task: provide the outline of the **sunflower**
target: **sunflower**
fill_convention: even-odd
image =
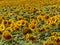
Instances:
[[[57,22],[58,21],[58,17],[57,16],[53,16],[51,19],[51,22]]]
[[[50,40],[55,41],[57,39],[56,36],[50,36]]]
[[[2,40],[9,40],[7,41],[12,40],[12,34],[10,32],[6,31],[4,32],[3,32],[2,36]]]
[[[17,20],[22,20],[23,18],[23,16],[18,15],[17,18]]]
[[[14,20],[13,19],[9,19],[8,22],[8,26],[12,25],[14,22]]]
[[[18,26],[22,26],[22,25],[21,21],[17,21],[16,24]]]
[[[50,41],[46,41],[45,43],[44,41],[44,45],[57,45],[57,43],[55,42]]]
[[[24,20],[20,20],[20,25],[23,26],[27,26],[28,25],[28,21]]]
[[[40,33],[42,32],[41,29],[41,28],[36,28],[36,30],[39,34]]]
[[[29,24],[29,27],[32,31],[35,30],[36,26],[33,24]]]
[[[45,20],[47,20],[51,17],[47,14],[45,14],[44,17]]]
[[[45,25],[42,27],[46,30],[50,30],[52,28],[48,25]]]
[[[13,30],[14,26],[16,26],[16,23],[15,22],[10,25],[10,26]]]
[[[37,40],[37,36],[30,34],[26,34],[26,41],[31,41],[35,42]]]
[[[47,21],[46,19],[46,24],[50,25],[52,22],[51,23],[51,19],[50,17]]]
[[[2,23],[3,24],[6,26],[8,26],[8,20],[3,20]]]
[[[4,24],[1,24],[0,27],[0,31],[6,30],[5,29],[5,28]]]
[[[33,32],[28,28],[26,28],[22,31],[23,35],[26,35],[27,33],[31,34]]]
[[[57,27],[57,23],[53,22],[52,21],[51,26],[56,27]]]
[[[6,30],[7,31],[12,32],[12,28],[11,27],[7,27]]]
[[[21,29],[16,25],[13,27],[13,30],[18,31]]]
[[[38,22],[41,22],[43,20],[43,16],[39,15],[37,17]]]
[[[30,16],[30,22],[34,20],[36,18],[34,16]]]
[[[53,36],[57,36],[58,34],[58,32],[54,32],[50,34]]]
[[[57,41],[56,39],[57,44],[60,44],[60,37],[57,37]]]
[[[28,21],[28,18],[24,17],[24,20]]]
[[[23,26],[28,26],[28,21],[24,20],[22,23]]]
[[[6,16],[2,16],[1,18],[2,20],[6,20]]]
[[[32,20],[34,21],[31,21],[32,24],[37,25],[37,20]]]
[[[53,5],[52,7],[51,5],[51,9],[55,9],[59,7],[57,5]]]
[[[44,32],[47,30],[45,28],[36,28],[36,30],[40,35],[43,31]]]
[[[10,16],[10,19],[12,17],[13,13],[12,12],[8,12],[8,16]]]

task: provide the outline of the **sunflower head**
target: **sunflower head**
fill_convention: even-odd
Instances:
[[[12,40],[12,34],[10,32],[6,31],[4,32],[3,32],[2,36],[2,40],[9,40],[7,41]]]
[[[13,19],[9,19],[8,22],[8,26],[13,24],[14,22],[14,20]]]
[[[31,34],[33,32],[28,28],[26,28],[22,31],[24,36],[25,35],[28,33]]]
[[[43,16],[39,15],[37,17],[38,22],[41,22],[43,20]]]
[[[31,34],[27,34],[26,37],[27,42],[28,41],[33,41],[34,43],[37,39],[37,37]]]
[[[46,30],[50,30],[52,28],[48,25],[45,25],[42,27]]]
[[[57,37],[56,43],[57,42],[59,45],[60,43],[60,37]]]
[[[0,27],[0,31],[3,31],[5,29],[5,25],[3,24],[1,24]]]
[[[55,42],[50,41],[46,41],[45,43],[44,41],[44,45],[57,45],[57,43]]]
[[[12,28],[11,27],[7,27],[6,30],[7,31],[12,32]]]
[[[31,21],[32,24],[37,25],[37,20],[32,20],[34,21]]]
[[[18,31],[21,29],[17,26],[15,26],[14,25],[13,30]]]
[[[56,40],[56,36],[50,36],[50,40],[55,41]]]
[[[2,23],[3,24],[6,26],[8,25],[8,20],[3,20]]]
[[[17,19],[18,20],[22,20],[23,18],[23,16],[19,16],[18,14]]]
[[[21,21],[17,21],[16,24],[18,26],[22,26],[22,22]]]
[[[36,18],[34,16],[30,16],[30,22],[34,20]]]
[[[51,17],[47,14],[45,14],[44,17],[45,20],[47,20]]]
[[[41,33],[41,28],[36,28],[36,31],[39,33]]]
[[[36,29],[34,28],[36,28],[34,24],[29,24],[29,27],[32,31]]]
[[[58,17],[57,16],[53,16],[51,19],[52,22],[57,22],[58,21]]]

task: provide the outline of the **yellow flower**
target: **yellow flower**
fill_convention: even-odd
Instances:
[[[53,36],[58,36],[58,32],[54,32],[50,34]]]
[[[55,9],[59,6],[56,5],[54,5],[50,7],[52,8],[50,9]]]
[[[4,24],[1,24],[0,27],[0,31],[6,30],[5,29],[5,28]]]
[[[7,27],[6,30],[7,31],[12,32],[12,28],[11,27]]]
[[[28,26],[28,21],[24,20],[22,23],[23,26]],[[23,25],[23,23],[24,23],[24,24]]]
[[[1,18],[2,20],[6,20],[6,16],[2,16]]]
[[[12,17],[13,13],[9,12],[8,11],[8,16],[10,16],[10,19]]]
[[[30,22],[34,20],[36,18],[34,16],[30,16]]]
[[[36,26],[33,24],[29,24],[29,27],[32,31],[35,30]]]
[[[53,16],[51,19],[51,22],[57,22],[58,18],[57,16]]]
[[[37,20],[32,20],[34,21],[31,21],[32,24],[37,25]]]
[[[16,23],[15,22],[13,23],[9,26],[13,29],[14,26],[16,26]]]
[[[60,19],[60,15],[57,15],[57,18]]]
[[[43,20],[43,16],[39,15],[37,17],[38,22],[41,22]]]
[[[31,34],[33,32],[28,28],[26,28],[22,31],[24,36],[25,35],[28,33]]]
[[[50,36],[50,40],[55,41],[56,40],[56,36]]]
[[[36,28],[36,31],[39,33],[41,33],[41,28]]]
[[[26,41],[31,41],[31,39],[34,43],[37,39],[37,36],[30,34],[26,34]]]
[[[46,19],[46,24],[50,25],[52,23],[51,20],[52,19],[48,19],[47,21]]]
[[[50,30],[52,28],[48,25],[45,25],[42,27],[46,30]]]
[[[22,16],[18,15],[17,18],[17,20],[22,20],[24,18]]]
[[[50,41],[46,41],[45,43],[44,41],[44,45],[57,45],[57,43],[55,42]]]
[[[55,26],[54,27],[56,26],[57,28],[57,23],[53,22],[52,21],[51,26]]]
[[[3,20],[2,23],[3,24],[6,26],[8,25],[8,20]]]
[[[56,39],[57,44],[60,44],[60,37],[57,37],[57,41]]]
[[[20,20],[16,22],[17,27],[18,26],[22,26],[22,24]]]
[[[15,25],[13,28],[13,30],[18,31],[21,29],[19,27]]]
[[[6,31],[4,32],[3,32],[2,36],[2,40],[9,40],[7,41],[12,40],[12,34],[10,32]]]
[[[14,22],[14,20],[13,19],[9,19],[8,22],[8,26],[12,25]]]
[[[47,14],[45,14],[44,17],[45,20],[47,20],[51,17]]]

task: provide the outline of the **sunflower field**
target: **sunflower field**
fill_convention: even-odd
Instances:
[[[0,0],[0,45],[60,45],[60,0]]]

